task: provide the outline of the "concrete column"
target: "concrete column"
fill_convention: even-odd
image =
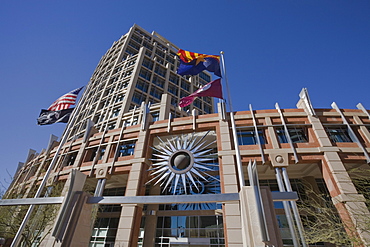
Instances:
[[[277,137],[275,133],[275,130],[273,126],[272,128],[272,122],[270,117],[265,117],[265,119],[266,125],[270,126],[267,128],[268,132],[272,145],[274,149],[278,149],[280,148],[279,143]]]
[[[220,127],[218,135],[218,143],[221,147],[222,152],[230,153],[221,156],[220,171],[221,185],[221,189],[222,193],[238,193],[239,191],[238,178],[237,174],[235,156],[235,152],[232,148],[231,144],[232,144],[231,132],[230,127],[227,122],[220,120]],[[241,219],[240,207],[239,203],[231,202],[223,204],[224,233],[225,231],[225,241],[228,247],[237,247],[243,246],[242,232]]]
[[[114,247],[135,247],[137,246],[141,216],[142,208],[136,205],[127,204],[122,206],[122,209],[119,221],[115,243]]]
[[[151,204],[147,206],[147,211],[145,215],[145,224],[144,233],[143,246],[147,246],[149,247],[154,246],[156,233],[157,223],[157,215],[156,215],[159,208],[159,204]],[[159,195],[160,193],[160,186],[156,186],[151,188],[150,195]]]
[[[170,112],[171,100],[171,95],[167,94],[163,94],[161,100],[160,105],[159,120],[169,119],[168,118]]]
[[[122,208],[115,242],[115,247],[133,247],[137,246],[137,242],[139,231],[141,218],[141,214],[142,210],[141,205],[131,204],[123,205],[122,204]],[[141,183],[140,180],[141,174],[143,167],[143,163],[133,163],[131,169],[127,185],[125,196],[135,196],[139,194],[140,188],[138,187]]]
[[[137,245],[140,228],[141,219],[142,213],[142,205],[132,204],[127,205],[123,205],[122,208],[120,217],[116,236],[115,247],[136,247]],[[128,180],[126,189],[125,196],[136,196],[144,194],[144,180],[146,175],[147,165],[143,162],[138,162],[132,164]],[[135,146],[135,152],[134,154],[135,158],[140,158],[145,156],[146,149],[148,145],[147,140],[147,131],[141,131]]]

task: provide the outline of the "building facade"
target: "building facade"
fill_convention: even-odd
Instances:
[[[187,109],[180,110],[177,106],[179,99],[193,92],[212,79],[208,72],[190,78],[177,75],[176,47],[155,32],[149,33],[136,25],[112,46],[100,61],[80,101],[76,117],[70,132],[63,133],[70,137],[62,146],[47,182],[48,189],[62,183],[61,197],[65,199],[49,232],[45,230],[41,246],[154,246],[158,247],[209,246],[334,246],[324,241],[308,244],[302,234],[309,229],[307,208],[302,207],[304,200],[313,202],[323,194],[332,208],[351,240],[356,239],[356,246],[370,246],[368,197],[355,182],[358,175],[353,169],[369,172],[370,124],[369,112],[360,103],[357,109],[340,109],[334,102],[330,109],[313,109],[306,90],[302,90],[296,109],[280,109],[278,104],[271,110],[254,110],[226,113],[221,102],[215,114],[212,99],[201,98]],[[54,141],[41,154],[33,154],[18,171],[4,198],[27,198],[32,196],[56,153],[58,143]],[[285,192],[295,192],[299,199],[284,198]],[[320,205],[317,218],[325,207]]]

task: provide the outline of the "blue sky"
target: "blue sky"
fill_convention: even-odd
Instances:
[[[0,101],[1,106],[0,141],[1,148],[0,181],[10,181],[8,173],[13,176],[18,163],[25,161],[29,148],[39,152],[47,146],[50,134],[61,135],[65,125],[36,126],[36,120],[41,108],[46,108],[57,98],[68,91],[87,84],[101,57],[115,40],[119,39],[135,23],[150,32],[154,30],[183,49],[201,53],[214,54],[224,51],[234,110],[248,110],[248,105],[252,103],[253,109],[273,109],[276,102],[283,108],[296,108],[299,91],[307,86],[314,108],[330,108],[334,100],[340,108],[355,109],[359,101],[370,110],[369,94],[370,64],[370,0],[235,0],[165,1],[137,0],[133,1],[99,0],[56,0],[18,1],[2,1],[0,9],[0,78],[2,87]]]

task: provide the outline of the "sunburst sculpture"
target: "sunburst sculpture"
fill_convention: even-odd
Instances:
[[[195,133],[178,136],[164,141],[159,137],[157,137],[161,144],[156,147],[151,147],[154,150],[152,162],[151,175],[153,177],[147,184],[156,181],[154,185],[160,184],[163,192],[168,191],[175,195],[184,194],[200,194],[204,189],[204,182],[219,181],[217,177],[210,175],[209,172],[218,170],[218,163],[214,162],[217,155],[211,147],[216,141],[207,141],[206,137],[210,131],[201,136],[195,134]]]

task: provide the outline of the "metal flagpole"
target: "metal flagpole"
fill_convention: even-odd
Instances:
[[[75,116],[80,109],[80,102],[82,102],[82,100],[80,100],[78,104],[74,110],[72,112],[71,117],[68,122],[63,134],[63,136],[61,140],[54,156],[48,168],[38,189],[34,197],[34,198],[38,198],[41,194],[46,184],[48,178],[50,174],[53,169],[58,157],[60,151],[62,147],[66,141],[68,137],[68,134],[71,128],[75,121]],[[34,204],[31,204],[25,216],[24,217],[22,222],[12,242],[11,247],[18,247],[21,240],[21,235],[32,213],[35,206]],[[86,97],[85,96],[85,91],[84,93],[82,98]]]
[[[301,241],[303,247],[307,247],[307,246],[304,235],[304,228],[302,224],[301,217],[300,219],[299,211],[297,206],[296,201],[290,201],[291,206],[296,223],[298,231]],[[283,167],[282,169],[281,167],[283,179],[286,189],[288,192],[292,192],[293,191],[291,185],[287,172],[286,168]]]
[[[287,220],[290,232],[294,246],[300,246],[298,241],[297,238],[293,219],[292,214],[290,210],[289,203],[286,201],[282,201]],[[279,189],[280,192],[286,192],[286,191],[282,177],[280,168],[276,167],[275,169],[275,173]]]
[[[224,57],[224,52],[222,51],[220,52],[221,56],[221,62],[223,75],[225,79],[226,88],[229,101],[230,118],[232,127],[234,146],[236,154],[236,158],[238,174],[239,181],[240,187],[240,191],[245,184],[243,171],[241,159],[240,151],[238,142],[236,129],[234,115],[233,111],[231,98],[230,94],[229,85],[226,73],[226,69]]]

